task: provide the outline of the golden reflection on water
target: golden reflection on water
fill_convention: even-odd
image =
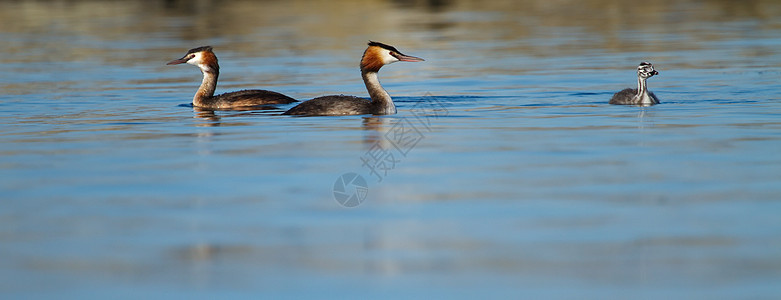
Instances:
[[[746,20],[757,22],[746,29],[780,29],[781,2],[775,1],[625,1],[611,0],[572,1],[328,1],[30,1],[4,2],[0,4],[0,33],[25,34],[29,38],[7,41],[0,47],[16,61],[29,62],[100,59],[121,64],[137,64],[139,59],[160,60],[180,46],[172,46],[179,41],[191,41],[193,47],[198,40],[230,45],[231,50],[251,57],[287,53],[315,52],[321,55],[353,49],[368,39],[403,41],[406,47],[413,49],[456,47],[457,43],[471,41],[513,41],[557,35],[564,40],[557,44],[511,43],[502,52],[519,52],[543,56],[581,53],[585,49],[601,49],[607,51],[653,51],[661,47],[680,49],[698,49],[700,42],[749,33],[713,30],[720,22]],[[570,38],[548,28],[572,28]],[[637,39],[648,34],[662,35],[667,38]],[[638,32],[638,36],[626,35],[622,32]]]
[[[717,48],[709,42],[739,39],[758,31],[771,31],[781,28],[781,1],[709,1],[691,2],[669,1],[416,1],[202,1],[24,1],[0,3],[1,62],[8,64],[0,79],[16,79],[16,74],[33,74],[36,80],[0,80],[0,88],[7,94],[25,94],[43,90],[65,91],[170,88],[194,89],[196,70],[184,71],[167,68],[164,63],[189,48],[209,44],[214,45],[221,61],[246,66],[240,70],[226,68],[218,90],[286,86],[313,87],[311,91],[297,91],[296,98],[305,99],[327,94],[364,92],[337,86],[342,83],[361,83],[355,71],[358,58],[367,40],[387,42],[406,52],[429,58],[426,63],[413,67],[393,67],[393,72],[384,71],[383,78],[392,82],[412,82],[416,80],[472,78],[489,74],[515,75],[551,71],[551,64],[538,58],[561,60],[560,69],[625,69],[638,60],[661,60],[660,69],[723,68],[723,58],[706,52]],[[744,58],[744,64],[781,66],[779,62],[765,58],[775,55],[775,46],[757,40],[730,53]],[[103,73],[123,74],[127,66],[143,68],[137,76],[112,80],[78,79],[68,75],[84,72],[84,66],[94,78]],[[247,66],[248,60],[268,58],[273,69]],[[725,30],[718,29],[724,22],[744,22]],[[595,56],[618,56],[633,55],[599,60]]]

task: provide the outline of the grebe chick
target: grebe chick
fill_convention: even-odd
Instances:
[[[630,105],[649,106],[660,103],[657,97],[647,89],[646,80],[651,77],[659,74],[654,68],[652,64],[648,62],[641,62],[638,67],[637,73],[638,75],[638,89],[632,89],[628,88],[614,94],[608,104]]]
[[[282,114],[287,115],[302,115],[315,116],[338,115],[356,115],[363,114],[386,115],[396,113],[396,108],[390,96],[380,84],[377,74],[382,66],[400,61],[413,62],[425,61],[424,59],[403,54],[393,47],[382,43],[370,41],[362,57],[360,64],[361,74],[371,100],[352,96],[336,95],[319,97],[299,104]]]
[[[245,108],[256,106],[271,104],[285,104],[298,102],[292,98],[277,92],[262,90],[246,90],[214,95],[219,75],[219,66],[217,56],[213,53],[211,45],[201,47],[190,49],[182,58],[170,61],[166,65],[175,65],[185,63],[198,66],[203,74],[203,80],[193,99],[192,104],[197,107],[212,109],[222,109]]]

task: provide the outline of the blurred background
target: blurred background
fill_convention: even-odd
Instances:
[[[0,295],[10,298],[272,297],[341,298],[632,298],[778,299],[781,293],[777,283],[781,277],[781,166],[781,84],[781,1],[463,0],[357,1],[4,1],[0,0],[0,285]],[[222,67],[217,93],[254,88],[274,90],[301,100],[332,94],[366,95],[357,64],[369,39],[393,45],[406,54],[425,58],[426,62],[385,66],[379,76],[399,108],[398,115],[298,118],[279,116],[288,106],[248,112],[201,110],[188,106],[202,76],[194,66],[165,66],[194,47],[212,45]],[[386,133],[398,122],[416,120],[415,109],[432,103],[446,108],[446,115],[430,116],[430,127],[419,127],[421,140],[378,180],[360,161],[375,143],[392,152]],[[648,108],[606,105],[613,93],[636,84],[636,66],[650,60],[660,73],[647,82],[663,104]],[[345,208],[333,199],[333,186],[339,175],[353,171],[368,180],[368,197],[359,207]]]

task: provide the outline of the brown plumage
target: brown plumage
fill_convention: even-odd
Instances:
[[[382,57],[384,50],[388,49],[381,46],[381,44],[374,42],[370,42],[368,48],[364,52],[361,59],[360,66],[360,70],[363,72],[379,72],[379,71],[385,63]],[[395,49],[395,48],[388,46],[391,49]],[[398,51],[396,50],[389,50],[392,51]]]
[[[266,90],[244,90],[216,95],[214,95],[219,75],[219,66],[217,56],[213,53],[211,45],[190,49],[182,58],[168,62],[167,65],[173,65],[185,63],[198,66],[203,74],[203,80],[193,99],[193,105],[201,108],[218,109],[242,109],[273,104],[286,104],[296,102],[296,100],[280,93]]]

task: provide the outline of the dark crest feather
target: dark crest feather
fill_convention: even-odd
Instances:
[[[394,47],[383,43],[371,41],[369,41],[368,45],[371,46],[375,46],[380,47],[393,52],[397,53],[401,53]]]
[[[200,52],[205,51],[209,51],[211,52],[213,48],[211,47],[213,46],[201,46],[203,47],[199,47],[188,50],[187,54]]]

